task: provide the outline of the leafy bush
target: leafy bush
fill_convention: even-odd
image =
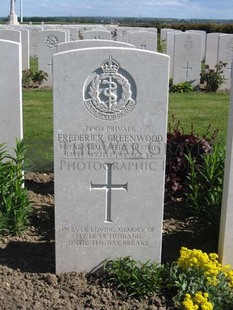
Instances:
[[[184,133],[179,121],[176,121],[173,116],[172,124],[169,124],[169,127],[167,137],[166,167],[166,181],[165,185],[167,198],[182,197],[184,193],[187,189],[187,178],[189,171],[189,162],[187,156],[189,156],[197,161],[195,162],[201,164],[203,160],[202,155],[211,151],[212,145],[216,138],[217,132],[218,131],[214,131],[210,136],[209,131],[210,125],[207,129],[206,134],[201,137],[195,134],[192,128],[190,134],[184,134]]]
[[[218,232],[219,228],[221,208],[223,183],[224,171],[225,151],[216,146],[207,154],[201,155],[201,164],[196,161],[190,154],[187,157],[190,169],[188,177],[187,176],[188,181],[187,202],[189,206],[193,212],[199,219],[207,224],[209,228],[211,227],[213,231]]]
[[[157,44],[157,52],[160,53],[165,53],[166,49],[166,40],[162,40],[160,34],[158,35]]]
[[[8,154],[4,145],[5,144],[0,144],[0,234],[21,234],[28,226],[28,219],[31,209],[27,192],[24,186],[23,166],[25,154],[26,149],[22,141],[17,143],[15,151],[15,156]]]
[[[155,263],[148,263],[150,262],[142,263],[138,262],[129,257],[124,257],[116,260],[108,260],[105,265],[104,269],[107,274],[108,280],[118,289],[124,292],[127,296],[132,297],[136,297],[140,298],[151,294],[156,291],[160,290],[161,272],[161,268]]]
[[[37,72],[34,72],[30,69],[26,70],[24,70],[22,76],[22,84],[24,88],[28,89],[33,88],[38,88],[46,79],[47,81],[48,74],[45,72],[44,72],[41,70]]]
[[[171,80],[169,87],[169,91],[173,93],[179,92],[177,93],[185,93],[192,92],[193,90],[193,86],[188,82],[187,81],[176,84],[172,84],[172,82]]]
[[[232,309],[233,301],[233,272],[230,265],[226,265],[224,266],[219,263],[217,254],[213,253],[208,254],[196,249],[192,250],[182,247],[180,251],[180,256],[177,261],[171,265],[164,268],[164,275],[163,273],[164,284],[169,291],[173,293],[175,305],[180,309],[184,309],[188,310],[193,309],[208,309],[206,310],[217,309],[228,310]]]
[[[223,83],[225,80],[223,73],[223,69],[226,67],[227,63],[224,63],[220,61],[216,66],[215,64],[215,69],[210,69],[209,65],[205,65],[204,69],[203,69],[201,75],[200,73],[201,79],[200,78],[201,82],[202,83],[206,84],[206,90],[212,92],[216,92]]]

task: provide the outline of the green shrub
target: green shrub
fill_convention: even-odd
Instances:
[[[226,67],[227,63],[224,63],[220,61],[216,66],[215,64],[215,69],[210,69],[209,65],[207,64],[202,71],[201,75],[200,73],[201,79],[201,83],[204,83],[207,91],[214,92],[216,92],[223,83],[225,80],[223,73],[223,69]]]
[[[28,218],[31,210],[27,191],[24,187],[23,165],[24,161],[25,153],[26,149],[23,142],[21,141],[17,143],[15,151],[15,156],[10,155],[6,150],[4,144],[0,144],[0,234],[21,234],[28,226],[29,222]]]
[[[162,40],[160,34],[158,35],[157,44],[157,52],[160,53],[165,53],[166,49],[166,40]]]
[[[125,257],[115,260],[108,260],[106,263],[104,268],[107,275],[108,280],[113,284],[113,286],[122,291],[129,297],[136,297],[140,298],[144,296],[148,296],[154,292],[160,290],[161,272],[162,269],[155,263],[148,263],[150,262],[142,263],[138,262],[129,257]]]
[[[47,73],[42,71],[42,70],[35,72],[34,72],[30,69],[26,70],[24,70],[22,76],[22,84],[24,88],[28,89],[33,88],[37,88],[46,80],[47,80],[48,75]]]
[[[205,134],[201,136],[197,135],[192,127],[190,132],[184,133],[183,129],[179,121],[177,121],[172,115],[172,121],[169,125],[167,136],[166,163],[166,175],[165,180],[166,198],[171,199],[184,197],[184,195],[187,191],[187,178],[189,171],[189,164],[187,154],[194,160],[195,158],[195,164],[201,165],[204,159],[203,154],[210,152],[217,135],[217,131],[214,131],[211,135],[210,131],[210,127],[209,125]]]
[[[222,194],[224,171],[225,151],[216,146],[215,146],[211,152],[201,155],[203,160],[199,164],[191,155],[187,156],[189,164],[190,170],[188,177],[188,183],[187,202],[189,206],[195,215],[202,221],[210,227],[215,231],[218,232],[219,228],[220,217],[222,197]]]
[[[172,81],[170,82],[169,91],[174,93],[178,92],[179,93],[185,93],[192,92],[193,90],[193,89],[192,85],[188,82],[187,81],[176,84],[172,84]]]

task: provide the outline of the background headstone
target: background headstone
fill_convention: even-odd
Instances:
[[[157,50],[157,34],[156,32],[148,31],[131,31],[133,32],[128,32],[128,43],[133,44],[135,47],[136,48],[148,50],[156,52]]]
[[[68,34],[66,31],[54,30],[45,30],[39,32],[39,36],[38,57],[38,69],[48,73],[48,80],[43,82],[43,86],[52,86],[52,81],[53,67],[52,58],[54,53],[56,53],[56,48],[57,44],[68,41]]]
[[[98,47],[110,46],[113,47],[123,47],[134,48],[134,45],[122,42],[119,42],[111,40],[97,40],[94,39],[90,40],[81,40],[69,42],[61,43],[57,45],[56,49],[57,53],[61,52],[66,51],[83,48]]]
[[[204,63],[205,58],[206,46],[206,31],[200,30],[187,30],[186,32],[194,33],[199,34],[202,36],[201,52],[201,59]]]
[[[84,31],[83,34],[83,39],[87,40],[88,39],[92,39],[107,40],[111,40],[111,32],[106,30],[90,30],[88,31]]]
[[[225,163],[224,176],[223,196],[222,203],[221,218],[219,238],[219,255],[221,263],[225,265],[229,264],[233,267],[233,79],[231,79],[231,96],[230,105],[228,126],[227,147]],[[233,74],[233,68],[230,73]]]
[[[185,32],[186,33],[175,33],[174,38],[174,53],[173,76],[173,84],[177,84],[181,82],[185,82],[186,81],[191,83],[195,87],[200,84],[201,63],[201,59],[202,53],[201,49],[202,41],[202,35]]]
[[[29,28],[30,45],[30,56],[36,58],[38,57],[38,49],[39,41],[39,37],[38,35],[39,31],[42,31],[42,27],[29,27],[28,30]]]
[[[25,29],[18,29],[21,33],[22,51],[22,70],[26,70],[30,68],[30,45],[29,30]]]
[[[231,80],[230,76],[231,70],[232,61],[233,57],[233,34],[228,34],[224,35],[220,35],[219,37],[219,41],[218,58],[218,63],[220,62],[227,63],[226,67],[223,70],[223,74],[225,78],[225,80],[223,84],[221,85],[219,89],[222,90],[230,90]]]
[[[170,32],[168,31],[167,30],[166,37],[166,48],[165,46],[166,53],[170,58],[170,78],[174,77],[173,76],[173,67],[174,51],[174,37],[175,33],[182,33],[182,31],[176,30]]]
[[[0,40],[0,86],[0,131],[0,143],[7,143],[7,148],[11,150],[16,147],[16,139],[23,139],[22,111],[22,88],[21,79],[22,75],[21,54],[21,44],[16,42],[8,41],[4,40]]]
[[[18,30],[2,29],[0,29],[0,40],[4,40],[18,42],[20,43],[21,41],[21,32]]]
[[[218,63],[218,51],[219,39],[219,35],[222,35],[222,33],[209,33],[208,35],[207,33],[206,45],[206,49],[205,64],[210,66],[209,67],[212,69],[214,69],[216,64]]]
[[[169,57],[161,54],[136,49],[106,48],[83,49],[55,54],[54,59],[54,116],[55,192],[56,260],[56,272],[81,271],[91,271],[108,258],[118,258],[124,256],[130,256],[143,262],[150,260],[160,262],[161,254],[164,189],[164,175],[168,93],[168,69]]]

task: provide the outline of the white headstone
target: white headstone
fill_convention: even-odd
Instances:
[[[173,67],[174,51],[174,37],[175,33],[182,33],[182,31],[176,30],[170,32],[168,31],[166,34],[166,46],[165,51],[166,49],[166,53],[170,58],[170,78],[174,77],[173,76]]]
[[[230,90],[231,80],[230,76],[231,70],[232,61],[233,57],[233,34],[227,34],[225,35],[220,35],[219,38],[219,42],[218,59],[218,63],[220,62],[227,63],[226,67],[223,70],[223,72],[225,79],[224,83],[220,86],[220,89],[223,90]]]
[[[90,30],[88,31],[84,31],[83,34],[83,39],[87,40],[88,39],[92,39],[107,40],[111,40],[111,32],[106,30]]]
[[[224,174],[224,179],[223,194],[221,216],[220,228],[219,239],[219,255],[221,263],[225,265],[229,264],[233,267],[233,79],[231,79],[231,96],[229,114],[228,128],[227,145]],[[233,74],[233,69],[231,70],[232,74]]]
[[[43,82],[44,87],[45,86],[52,86],[52,81],[53,67],[52,58],[54,53],[56,53],[56,48],[57,44],[68,41],[67,40],[67,33],[66,31],[54,30],[47,30],[39,32],[39,36],[38,57],[38,69],[43,71],[47,73],[48,77],[47,81]]]
[[[135,31],[135,28],[133,27],[118,27],[117,30],[117,41],[125,42],[128,43],[128,39],[127,34],[128,31]]]
[[[201,55],[202,35],[198,34],[189,33],[185,32],[186,33],[175,33],[174,40],[174,54],[173,77],[173,84],[178,84],[178,83],[187,81],[191,83],[194,87],[199,85],[200,81],[201,65]]]
[[[128,43],[135,45],[136,48],[143,49],[156,52],[157,50],[157,34],[156,32],[148,31],[133,31],[128,33]]]
[[[219,35],[222,35],[222,33],[210,33],[208,34],[207,35],[206,46],[206,50],[205,63],[207,66],[208,64],[211,69],[214,69],[216,64],[218,63],[218,51],[219,39]]]
[[[96,268],[107,258],[118,258],[124,256],[130,256],[143,262],[150,260],[160,262],[161,256],[162,228],[164,192],[164,175],[168,93],[168,69],[169,57],[157,53],[135,49],[119,48],[90,48],[54,54],[54,115],[55,193],[56,261],[56,272],[83,271],[88,272]]]
[[[30,34],[30,56],[36,58],[38,57],[38,49],[39,41],[39,37],[38,35],[39,31],[42,31],[42,28],[40,27],[31,27],[29,28]]]
[[[175,30],[171,28],[161,28],[160,33],[160,40],[162,44],[163,42],[166,46],[167,35],[167,32],[171,32]]]
[[[134,45],[122,42],[119,42],[111,40],[98,40],[92,39],[94,40],[81,40],[69,42],[62,43],[58,44],[56,49],[57,53],[61,52],[66,51],[83,48],[96,47],[102,47],[106,46],[111,47],[125,47],[132,48],[136,47]]]
[[[68,30],[69,32],[69,36],[68,41],[75,41],[79,39],[79,35],[78,33],[79,29],[76,27],[71,27],[65,26],[60,30]]]
[[[16,147],[16,139],[23,139],[22,110],[22,88],[21,79],[22,75],[21,54],[21,44],[16,42],[8,41],[4,40],[0,40],[0,86],[0,131],[0,143],[6,143],[9,150],[11,150]]]
[[[12,41],[20,43],[21,41],[21,32],[18,30],[2,29],[0,29],[0,40],[3,40]]]
[[[206,43],[206,31],[200,30],[187,30],[186,32],[194,33],[202,35],[202,39],[201,50],[202,58],[201,58],[203,62],[205,59]]]
[[[18,29],[21,33],[22,51],[22,70],[26,70],[30,68],[30,49],[29,34],[29,30],[25,29]]]

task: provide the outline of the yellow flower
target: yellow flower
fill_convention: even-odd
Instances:
[[[209,255],[206,253],[196,249],[191,250],[185,247],[182,247],[180,251],[180,256],[177,261],[177,264],[184,270],[190,267],[194,267],[198,268],[202,270],[206,276],[209,283],[216,286],[218,285],[218,278],[217,278],[220,272],[223,272],[228,280],[229,286],[233,288],[233,272],[230,265],[227,265],[223,266],[219,263],[218,259],[218,255],[215,253],[210,253]]]
[[[209,296],[207,292],[201,293],[203,292],[199,291],[193,296],[189,295],[191,294],[186,294],[184,300],[182,304],[184,306],[185,310],[195,310],[199,309],[206,310],[213,310],[213,304],[207,300]]]

